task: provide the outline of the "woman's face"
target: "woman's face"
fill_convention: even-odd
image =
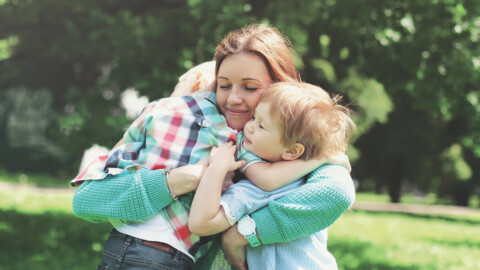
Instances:
[[[271,79],[267,67],[262,59],[258,55],[244,53],[227,56],[221,64],[218,72],[216,93],[218,106],[221,112],[225,117],[229,127],[241,130],[244,126],[254,115],[255,109],[259,102],[262,91],[271,83]]]

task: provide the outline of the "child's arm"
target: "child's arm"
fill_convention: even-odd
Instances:
[[[191,232],[200,236],[212,235],[231,227],[223,210],[220,206],[221,192],[224,178],[229,171],[233,171],[245,165],[245,161],[235,161],[234,156],[236,148],[231,142],[212,149],[209,161],[209,165],[202,177],[199,185],[197,189],[191,206],[188,223]]]
[[[346,167],[350,170],[350,164],[347,156],[343,153],[331,158],[313,158],[309,160],[299,160],[299,159],[287,161],[281,161],[272,163],[266,162],[261,162],[255,163],[247,167],[244,172],[245,176],[254,184],[261,189],[265,191],[271,191],[287,185],[323,165],[327,164],[340,164]]]

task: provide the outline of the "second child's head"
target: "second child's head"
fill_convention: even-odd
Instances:
[[[331,97],[328,93],[321,88],[307,83],[291,82],[281,82],[273,84],[263,91],[260,102],[255,111],[254,118],[245,125],[244,132],[244,145],[245,149],[268,161],[292,160],[298,158],[307,160],[321,155],[328,158],[347,151],[350,130],[355,126],[350,117],[350,110],[346,107],[339,104],[340,96]]]

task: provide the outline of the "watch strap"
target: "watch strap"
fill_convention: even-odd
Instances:
[[[256,247],[261,245],[261,243],[256,234],[254,233],[246,236],[245,237],[249,242],[251,247]]]

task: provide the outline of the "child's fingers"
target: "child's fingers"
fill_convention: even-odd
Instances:
[[[246,165],[246,161],[245,160],[242,160],[238,161],[235,163],[236,166],[236,170],[237,169],[244,167]]]
[[[210,155],[213,155],[217,152],[218,148],[219,147],[212,147],[211,152],[210,150]]]
[[[230,140],[229,142],[223,144],[218,147],[222,148],[229,149],[233,147],[235,148],[235,144],[234,146],[233,144]]]

